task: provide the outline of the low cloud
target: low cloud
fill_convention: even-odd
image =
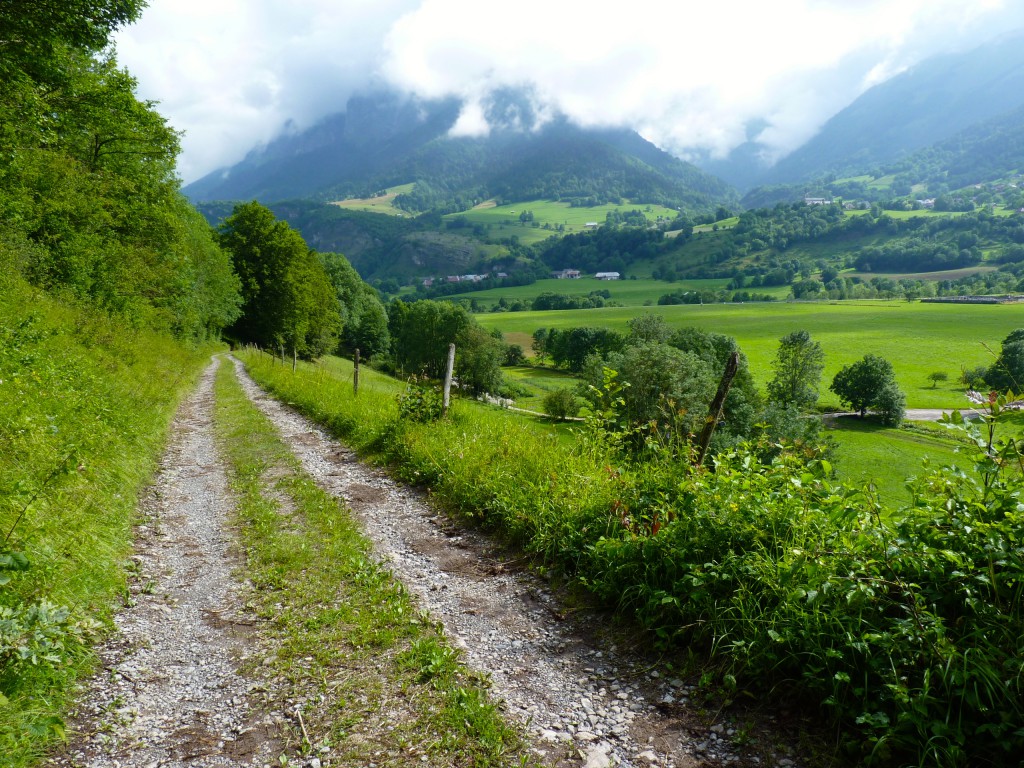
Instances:
[[[343,109],[349,94],[384,84],[425,97],[458,96],[467,103],[455,130],[466,136],[488,132],[487,95],[498,88],[524,88],[532,94],[538,116],[557,110],[584,126],[631,126],[660,146],[684,157],[699,151],[722,156],[749,137],[753,125],[773,160],[811,138],[823,122],[865,90],[933,53],[975,46],[996,33],[1024,26],[1024,7],[1001,0],[919,0],[851,2],[847,0],[724,0],[716,4],[643,0],[609,9],[578,0],[519,0],[506,6],[462,0],[309,0],[288,4],[233,1],[155,0],[138,24],[118,35],[119,58],[140,80],[140,95],[162,102],[161,110],[177,128],[186,130],[181,172],[186,181],[240,159],[251,148],[276,136],[289,121],[300,129]]]

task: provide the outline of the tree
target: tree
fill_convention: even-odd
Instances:
[[[338,351],[351,356],[359,348],[362,359],[368,359],[376,354],[388,352],[390,345],[387,313],[375,289],[363,281],[347,259],[341,254],[328,252],[321,254],[325,267],[336,292],[340,306],[344,325]]]
[[[1024,391],[1024,329],[1015,329],[1002,342],[1001,351],[996,361],[987,371],[985,375],[985,383],[994,389],[1002,391],[1011,390],[1015,392]]]
[[[666,344],[644,342],[626,347],[620,352],[615,352],[602,359],[596,356],[590,359],[583,373],[584,380],[595,389],[600,389],[604,380],[604,368],[610,368],[618,373],[618,381],[622,384],[623,416],[630,427],[654,423],[661,430],[681,430],[685,434],[695,431],[704,420],[718,383],[718,375],[711,364],[696,354],[680,350]]]
[[[813,408],[818,398],[821,375],[824,367],[824,354],[819,343],[811,340],[810,334],[805,329],[789,333],[780,339],[779,346],[772,368],[774,375],[767,388],[769,399],[782,405],[791,405],[801,409]]]
[[[947,381],[949,377],[948,373],[944,371],[934,371],[928,374],[928,380],[932,382],[932,388],[936,388],[938,383]]]
[[[897,424],[902,420],[904,396],[896,384],[894,372],[890,363],[884,359],[872,354],[868,354],[861,360],[842,368],[833,379],[830,389],[863,418],[870,407],[882,411],[884,423]]]
[[[628,322],[629,332],[628,343],[632,344],[644,342],[666,343],[672,335],[672,330],[667,323],[663,315],[647,313],[633,318]]]
[[[575,416],[579,409],[576,397],[571,388],[559,388],[548,391],[543,398],[542,405],[544,412],[560,421],[563,421]]]
[[[301,236],[286,223],[277,221],[270,210],[254,201],[238,205],[219,229],[219,243],[233,255],[235,268],[241,282],[242,314],[230,329],[241,339],[273,347],[286,346],[299,355],[314,357],[335,349],[342,324],[340,308],[335,289],[319,256],[308,249]]]

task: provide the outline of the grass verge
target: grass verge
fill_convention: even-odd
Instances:
[[[181,397],[192,387],[213,346],[190,349],[162,334],[133,330],[97,311],[57,300],[11,276],[0,274],[0,757],[5,768],[33,765],[64,732],[63,713],[67,710],[76,681],[91,671],[94,659],[89,647],[108,624],[124,590],[138,496],[154,473],[171,418]]]
[[[429,615],[419,612],[407,590],[374,558],[369,541],[362,535],[348,510],[308,478],[268,421],[243,394],[229,363],[219,369],[216,384],[216,430],[229,470],[247,560],[246,573],[256,588],[256,610],[266,621],[276,653],[273,672],[287,687],[282,695],[299,703],[305,729],[296,750],[307,755],[327,746],[332,764],[406,766],[417,765],[500,766],[529,764],[520,735],[506,723],[487,693],[487,680],[465,667]]]

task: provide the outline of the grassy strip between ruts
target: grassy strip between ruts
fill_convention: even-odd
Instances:
[[[246,573],[256,587],[256,610],[267,622],[271,643],[277,650],[273,671],[287,689],[281,695],[299,702],[308,739],[302,734],[297,751],[306,754],[328,747],[326,764],[503,766],[528,764],[521,735],[506,723],[487,693],[487,680],[467,669],[445,640],[437,623],[417,609],[410,595],[374,557],[370,545],[343,504],[319,488],[302,470],[267,420],[244,395],[229,363],[217,372],[217,435],[228,463],[247,560]]]

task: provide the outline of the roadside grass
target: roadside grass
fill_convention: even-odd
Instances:
[[[588,590],[601,602],[635,620],[672,663],[681,657],[706,665],[706,678],[738,693],[797,703],[835,727],[839,749],[852,763],[881,765],[943,765],[1006,764],[1024,748],[1024,663],[1017,652],[1024,623],[1019,600],[1024,557],[1019,545],[1019,475],[1010,465],[995,481],[972,472],[932,474],[918,482],[913,505],[888,506],[862,484],[836,484],[827,479],[829,467],[796,456],[740,446],[716,457],[715,468],[693,472],[684,459],[631,462],[596,436],[567,443],[507,414],[455,400],[448,418],[426,424],[398,420],[395,406],[365,411],[371,388],[353,398],[350,381],[331,382],[323,369],[301,364],[297,371],[245,354],[252,375],[273,393],[329,428],[365,455],[390,465],[397,477],[428,487],[437,504],[495,531]]]
[[[296,751],[313,756],[323,746],[329,747],[332,761],[341,765],[392,765],[510,766],[528,764],[521,735],[504,721],[487,692],[487,680],[462,665],[458,652],[448,645],[437,622],[417,609],[413,598],[379,561],[345,505],[322,490],[304,473],[271,424],[243,394],[230,363],[224,362],[217,374],[216,430],[230,468],[231,485],[238,498],[236,512],[247,557],[246,573],[256,588],[256,611],[267,621],[276,655],[271,663],[276,676],[286,681],[285,698],[302,701],[303,733],[296,734]]]
[[[65,735],[63,717],[74,696],[75,682],[91,673],[95,659],[90,647],[111,625],[112,614],[126,594],[126,573],[132,548],[132,528],[141,491],[153,476],[175,408],[193,384],[214,346],[190,349],[159,333],[134,331],[99,312],[56,300],[7,274],[0,276],[0,664],[0,760],[6,768],[30,766]]]
[[[806,330],[821,344],[826,356],[820,406],[839,409],[840,403],[827,387],[839,369],[872,352],[891,361],[910,408],[960,408],[966,405],[961,388],[956,383],[962,366],[991,365],[1002,339],[1013,330],[1024,326],[1024,305],[966,306],[888,301],[829,302],[655,306],[642,310],[665,317],[671,327],[695,326],[735,337],[747,358],[756,383],[763,390],[770,378],[779,339],[791,331]],[[487,330],[530,335],[538,328],[607,327],[626,333],[629,320],[642,313],[633,307],[483,314],[475,316]],[[933,371],[947,372],[950,381],[933,389],[927,377]]]

